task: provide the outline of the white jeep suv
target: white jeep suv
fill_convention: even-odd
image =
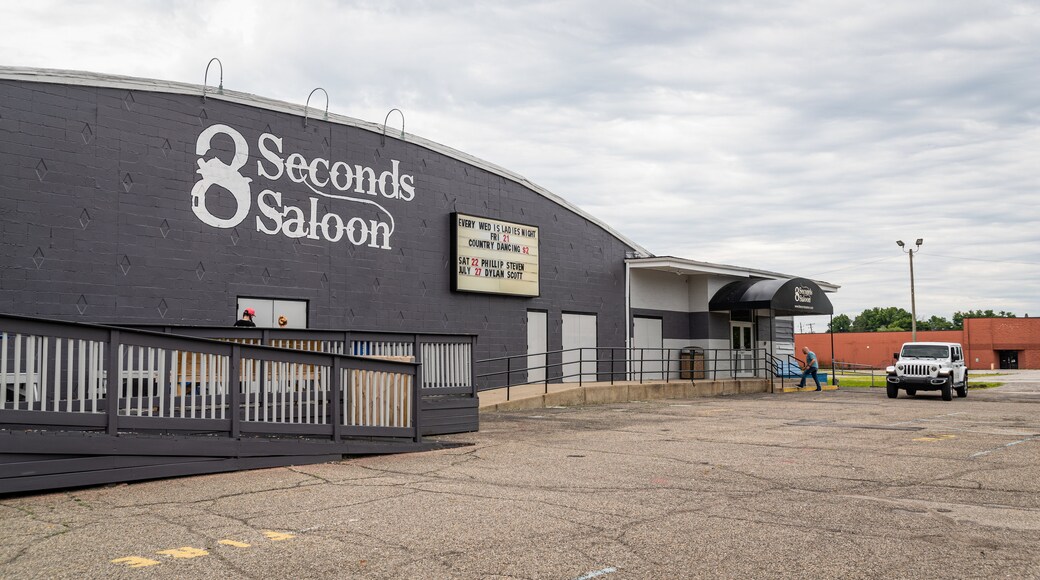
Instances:
[[[955,390],[958,397],[967,397],[968,374],[961,345],[957,343],[923,342],[912,342],[903,344],[901,351],[896,354],[897,361],[894,365],[887,367],[887,394],[889,398],[896,398],[900,389],[905,390],[908,396],[914,396],[918,390],[941,390],[942,400],[951,401]]]

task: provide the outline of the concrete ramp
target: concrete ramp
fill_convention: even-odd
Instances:
[[[479,407],[481,412],[509,411],[560,406],[576,406],[643,401],[657,399],[678,399],[773,392],[769,379],[749,378],[711,381],[645,382],[586,383],[580,386],[573,383],[528,385],[483,391],[479,395]]]

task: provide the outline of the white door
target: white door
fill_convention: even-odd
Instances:
[[[733,355],[733,363],[736,376],[753,376],[754,372],[754,359],[753,326],[751,322],[737,322],[735,321],[731,323],[731,347]]]
[[[536,311],[527,311],[527,369],[527,380],[532,383],[545,381],[545,370],[547,346],[547,313]]]
[[[641,370],[643,380],[652,379],[661,379],[665,378],[662,371],[666,367],[664,362],[665,356],[663,345],[662,320],[657,318],[634,317],[633,334],[632,370],[636,373],[633,379],[638,380]]]
[[[597,379],[596,372],[597,344],[596,315],[572,314],[564,313],[562,321],[562,357],[564,382],[593,382]]]

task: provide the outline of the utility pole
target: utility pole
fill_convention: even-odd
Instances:
[[[912,326],[912,341],[916,343],[916,315],[915,292],[914,274],[913,265],[913,257],[915,252],[914,248],[906,249],[903,241],[897,240],[897,244],[904,252],[909,254],[910,279]],[[915,243],[916,247],[916,252],[919,252],[920,247],[923,243],[923,238],[918,238]]]

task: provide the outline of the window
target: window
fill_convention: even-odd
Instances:
[[[908,344],[903,347],[902,354],[902,358],[934,358],[939,359],[948,357],[950,353],[949,347],[941,345]]]
[[[252,308],[257,312],[253,322],[259,327],[278,327],[278,318],[284,316],[287,320],[286,328],[308,328],[308,302],[304,300],[291,300],[263,298],[239,297],[237,301],[238,306],[236,318],[240,317],[245,308]]]

